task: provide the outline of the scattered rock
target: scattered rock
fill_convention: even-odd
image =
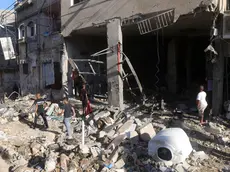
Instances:
[[[115,168],[120,169],[124,167],[125,165],[125,160],[124,162],[123,158],[119,159],[115,164]]]
[[[200,152],[195,152],[193,153],[191,158],[192,158],[193,161],[197,161],[199,159],[201,161],[206,160],[204,159],[209,159],[209,156],[204,153],[204,151],[198,151]]]
[[[132,144],[137,144],[139,141],[139,136],[137,132],[136,131],[132,131],[127,134],[127,135],[129,139],[130,139]]]
[[[123,134],[128,132],[131,131],[131,130],[133,126],[134,121],[133,120],[129,120],[123,124],[119,129],[117,132],[119,134]]]
[[[210,122],[208,127],[207,125],[205,128],[205,130],[208,132],[214,134],[220,134],[222,131],[223,130],[214,123]]]
[[[150,123],[144,127],[140,129],[139,134],[140,132],[140,138],[144,141],[148,142],[149,141],[156,135],[156,133],[154,129],[152,124]]]
[[[99,156],[101,152],[101,150],[97,147],[91,147],[90,150],[94,158]]]

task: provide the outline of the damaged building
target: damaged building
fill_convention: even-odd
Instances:
[[[26,0],[18,1],[15,5],[17,29],[18,29],[19,59],[20,79],[21,94],[24,95],[28,93],[34,93],[39,90],[50,88],[56,90],[60,90],[62,87],[61,61],[62,47],[62,38],[59,31],[61,26],[60,21],[60,1],[54,0],[34,0],[30,1]]]
[[[224,63],[226,55],[224,55],[227,40],[224,36],[227,32],[225,24],[229,3],[224,0],[209,0],[205,1],[197,0],[174,0],[176,1],[142,0],[141,2],[134,0],[113,0],[109,1],[99,0],[92,0],[88,1],[78,0],[69,0],[61,2],[61,8],[62,34],[64,38],[66,52],[63,58],[73,58],[82,74],[87,78],[89,84],[98,86],[98,80],[102,85],[101,79],[94,79],[103,75],[107,76],[108,98],[110,104],[116,106],[122,106],[123,102],[123,84],[122,80],[119,76],[122,72],[123,59],[127,56],[133,65],[145,90],[149,90],[165,88],[172,93],[176,93],[193,92],[189,97],[195,100],[199,85],[209,83],[210,87],[209,91],[213,92],[212,98],[213,114],[219,114],[223,106],[223,101],[228,100],[224,96]],[[82,63],[85,59],[103,61],[103,65],[95,64],[94,73],[87,63]],[[63,78],[67,81],[71,81],[70,70],[65,72]],[[208,46],[215,50],[206,49]],[[68,89],[72,88],[70,83]],[[96,67],[104,65],[106,67]],[[72,93],[72,89],[68,92]]]
[[[18,89],[19,83],[19,79],[17,61],[17,55],[15,52],[17,40],[16,41],[15,22],[15,16],[13,12],[14,11],[6,10],[0,10],[0,46],[0,83],[1,93],[6,93],[10,94],[15,88],[16,86]]]

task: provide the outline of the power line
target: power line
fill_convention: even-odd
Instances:
[[[3,11],[2,10],[1,15],[8,9],[15,4],[16,4],[16,1],[8,7]],[[8,11],[7,10],[7,12],[8,12]]]

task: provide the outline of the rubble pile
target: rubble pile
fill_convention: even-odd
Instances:
[[[16,121],[18,121],[20,116],[18,115],[28,115],[28,114],[31,109],[30,109],[33,103],[29,97],[30,96],[25,96],[27,97],[20,98],[14,101],[9,100],[11,99],[6,99],[4,104],[0,104],[0,124],[5,124],[9,122]]]
[[[85,145],[82,144],[82,116],[79,115],[72,120],[73,135],[73,139],[68,139],[64,131],[63,125],[61,120],[57,118],[52,118],[59,109],[58,104],[50,104],[48,112],[50,128],[46,131],[36,130],[32,129],[18,121],[19,116],[29,122],[33,122],[33,118],[31,107],[34,101],[27,97],[14,101],[7,100],[5,104],[0,106],[1,120],[6,118],[7,122],[3,125],[14,125],[19,124],[18,132],[10,131],[10,126],[3,131],[0,131],[0,155],[11,167],[11,171],[17,172],[42,171],[48,172],[61,171],[65,172],[94,171],[115,171],[119,172],[128,171],[176,171],[180,172],[189,171],[194,171],[215,169],[213,164],[220,164],[224,162],[224,156],[222,159],[223,162],[219,162],[221,158],[216,158],[215,151],[230,153],[229,144],[230,133],[226,126],[212,122],[208,126],[202,127],[198,125],[198,120],[194,119],[182,120],[180,116],[174,115],[173,111],[167,110],[164,102],[164,108],[162,108],[161,101],[149,100],[143,105],[126,104],[125,110],[121,111],[115,108],[104,105],[93,105],[94,112],[85,118]],[[71,100],[71,102],[78,110],[81,106],[80,101]],[[229,165],[225,164],[221,169],[228,169]],[[181,104],[179,109],[185,109]],[[82,114],[79,109],[78,114]],[[12,120],[18,116],[18,119]],[[24,126],[28,128],[21,129]]]

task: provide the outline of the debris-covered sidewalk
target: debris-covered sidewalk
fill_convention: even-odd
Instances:
[[[189,114],[185,111],[186,107],[180,105],[180,109],[184,110],[183,116],[178,115],[179,111],[167,110],[167,105],[162,109],[161,101],[158,103],[150,99],[143,105],[127,104],[125,110],[121,111],[113,107],[109,107],[105,104],[93,104],[93,113],[88,116],[85,120],[85,145],[82,145],[82,133],[81,102],[74,99],[70,99],[71,104],[75,106],[78,116],[72,120],[73,134],[73,139],[67,139],[62,123],[62,119],[55,114],[59,109],[59,104],[48,102],[49,106],[47,113],[47,118],[50,126],[48,130],[32,129],[33,119],[33,103],[32,96],[20,98],[15,101],[7,100],[0,108],[0,151],[1,155],[0,162],[0,171],[29,172],[35,171],[38,172],[42,171],[49,172],[59,171],[63,172],[96,171],[115,171],[119,172],[128,171],[164,171],[177,171],[181,172],[186,171],[230,171],[230,150],[229,146],[230,140],[230,132],[227,122],[218,117],[214,121],[203,127],[199,125],[198,117]]]

